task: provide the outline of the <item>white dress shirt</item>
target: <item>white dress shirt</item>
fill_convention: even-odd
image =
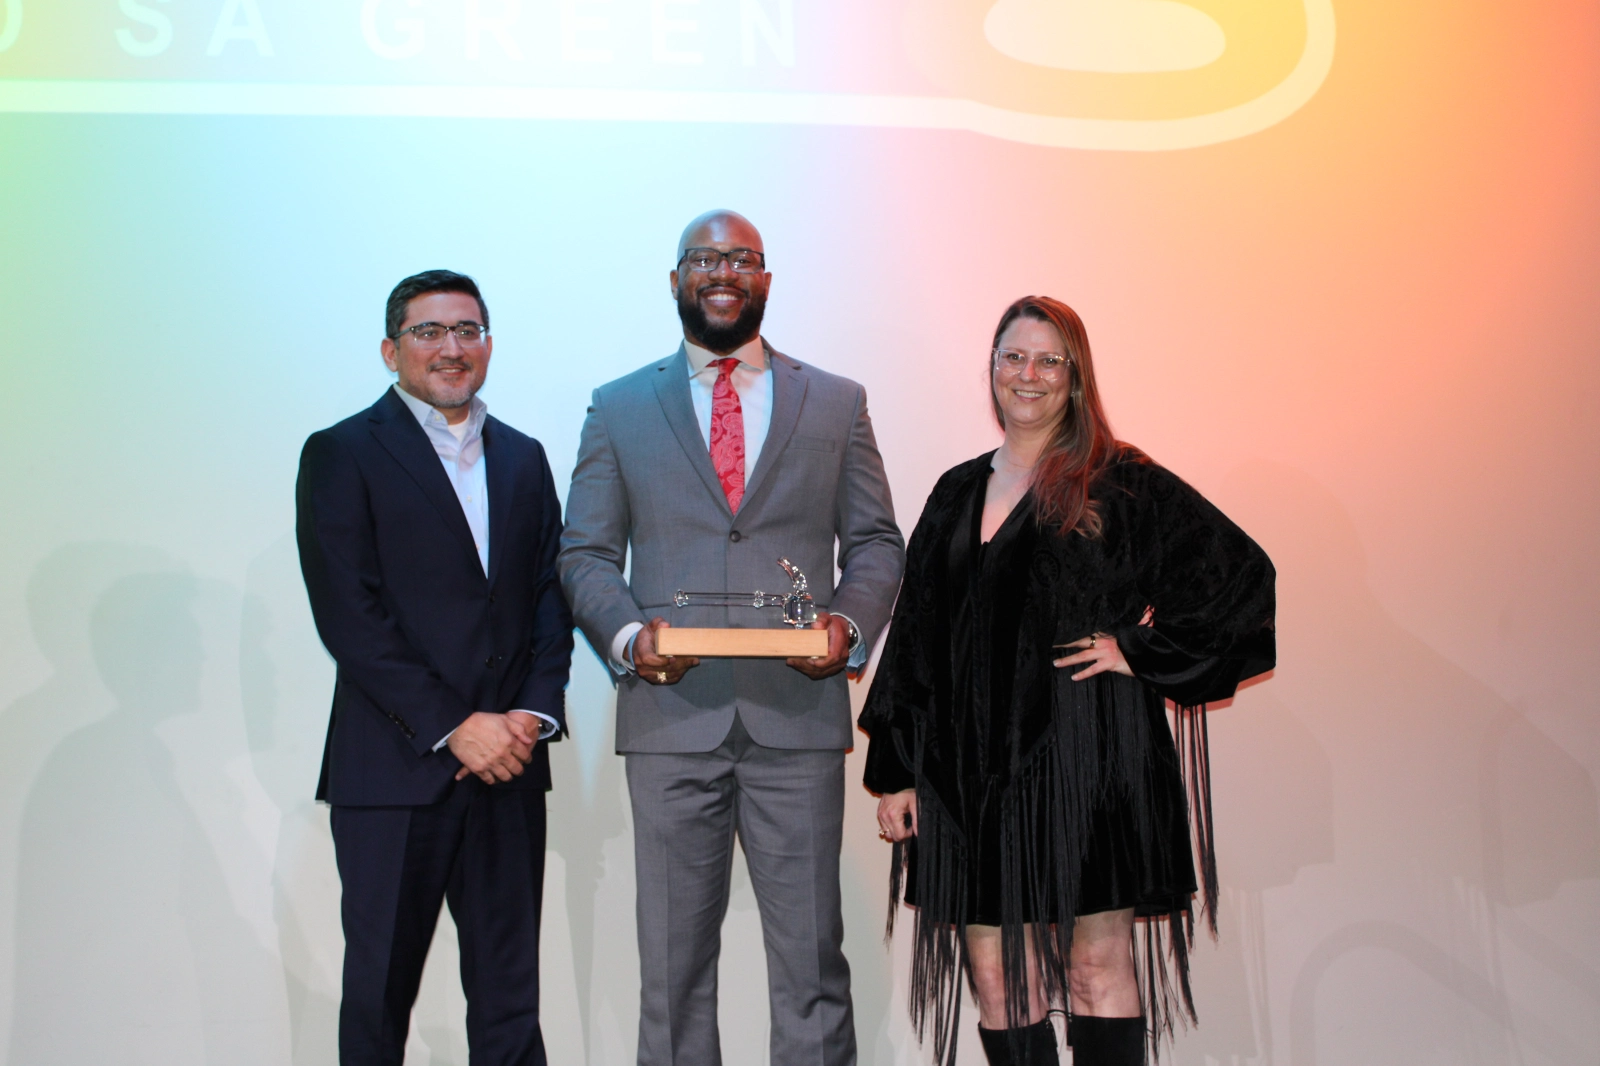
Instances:
[[[393,390],[417,419],[437,454],[460,504],[472,535],[480,562],[486,576],[488,571],[489,543],[488,495],[482,433],[487,414],[486,404],[475,396],[471,399],[467,418],[452,426],[440,411],[408,393],[396,383]],[[514,707],[513,712],[529,714],[541,719],[540,740],[558,731],[558,724],[546,714]],[[435,752],[447,744],[451,731],[434,746]]]
[[[746,483],[757,464],[769,430],[773,401],[772,375],[764,345],[759,336],[728,354],[740,361],[729,377],[740,401],[745,440],[744,471]],[[686,339],[684,343],[688,365],[690,393],[698,424],[709,452],[714,388],[720,372],[711,362],[724,357],[703,348]],[[611,647],[611,666],[619,675],[632,672],[631,644],[643,624],[633,622],[622,627],[614,637]],[[853,622],[846,618],[852,636],[851,655],[847,666],[856,670],[865,663],[867,649],[863,649]]]

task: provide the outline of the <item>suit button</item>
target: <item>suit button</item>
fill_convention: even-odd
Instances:
[[[742,536],[740,532],[735,530],[730,533],[729,538],[731,542],[736,543],[740,542],[742,540]]]
[[[489,604],[493,605],[497,602],[495,594],[491,593],[488,599]]]
[[[486,668],[491,668],[492,670],[495,661],[495,657],[492,655],[486,657],[485,664]]]

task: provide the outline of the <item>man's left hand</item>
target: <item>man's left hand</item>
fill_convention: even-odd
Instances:
[[[816,620],[811,627],[815,629],[826,629],[828,633],[828,655],[824,657],[790,658],[786,660],[787,665],[814,680],[821,680],[836,674],[845,668],[850,652],[849,624],[843,617],[833,616],[824,611],[818,611]]]
[[[531,760],[533,749],[538,742],[538,732],[527,720],[533,716],[520,713],[505,713],[475,712],[448,737],[447,746],[463,764],[454,777],[458,781],[474,773],[488,785],[509,781],[523,772],[523,766]]]

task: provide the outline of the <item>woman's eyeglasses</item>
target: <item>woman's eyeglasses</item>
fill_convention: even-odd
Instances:
[[[1058,380],[1066,374],[1071,362],[1070,357],[1048,352],[1031,354],[1011,349],[997,348],[992,351],[994,369],[1000,374],[1010,376],[1021,374],[1024,368],[1031,365],[1039,378],[1048,381]]]

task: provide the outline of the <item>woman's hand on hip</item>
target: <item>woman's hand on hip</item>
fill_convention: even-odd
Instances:
[[[908,789],[900,792],[883,795],[880,799],[877,812],[877,819],[880,826],[880,838],[890,842],[897,842],[917,835],[917,800],[915,789]]]
[[[1053,665],[1059,668],[1082,667],[1071,675],[1073,681],[1082,680],[1101,673],[1113,672],[1132,677],[1133,672],[1122,653],[1114,636],[1104,633],[1095,633],[1090,636],[1056,647],[1074,650],[1072,654],[1053,660]]]
[[[1062,668],[1081,665],[1085,667],[1072,675],[1072,680],[1082,680],[1100,673],[1113,672],[1132,677],[1133,673],[1119,647],[1115,637],[1107,633],[1095,632],[1089,636],[1057,647],[1072,650],[1076,653],[1053,660],[1053,665]],[[1147,605],[1138,624],[1142,626],[1153,625],[1154,608]]]

